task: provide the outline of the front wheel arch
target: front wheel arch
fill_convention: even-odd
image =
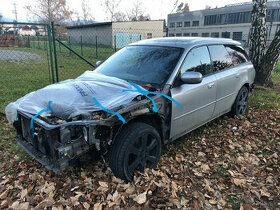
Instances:
[[[138,122],[147,124],[155,128],[159,134],[161,138],[162,144],[164,144],[164,140],[166,137],[163,130],[163,119],[157,114],[149,114],[145,115],[140,115],[127,121],[127,123],[121,125],[114,128],[113,141],[112,143],[114,143],[116,139],[121,132],[122,130],[126,128],[126,126],[130,125],[130,124]]]

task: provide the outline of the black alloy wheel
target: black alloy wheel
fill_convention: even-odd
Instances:
[[[137,170],[143,173],[145,168],[155,168],[159,160],[161,149],[161,140],[160,136],[155,128],[147,124],[143,123],[132,123],[125,128],[117,138],[110,153],[110,158],[109,163],[112,170],[116,176],[126,181],[133,181],[134,173]]]
[[[244,115],[247,110],[248,106],[249,92],[248,88],[244,86],[240,89],[240,90],[236,98],[234,105],[233,105],[231,113],[234,115],[239,116]]]

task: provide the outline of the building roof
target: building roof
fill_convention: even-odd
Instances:
[[[100,22],[102,23],[98,23],[86,24],[83,25],[69,26],[65,28],[70,29],[84,28],[95,27],[99,26],[112,25],[112,22]]]
[[[147,20],[143,21],[121,21],[107,22],[103,22],[88,24],[81,25],[71,26],[65,27],[68,29],[86,28],[95,27],[108,25],[112,25],[114,23],[118,23],[133,22],[145,22],[160,21],[164,22],[166,20]]]
[[[191,14],[199,14],[197,13],[208,15],[215,15],[220,13],[220,12],[224,13],[241,12],[248,11],[252,11],[253,2],[244,2],[242,3],[230,4],[223,6],[225,7],[220,7],[208,9],[204,9],[191,11],[179,13],[172,13],[168,14],[168,19],[171,17],[180,17]],[[280,0],[269,0],[267,3],[267,8],[270,9],[276,9],[275,7],[279,8],[280,6]]]
[[[148,39],[137,42],[130,44],[131,45],[140,45],[159,46],[178,47],[184,48],[188,48],[201,45],[221,44],[234,45],[241,45],[240,42],[235,41],[231,39],[213,38],[192,37],[191,37],[165,37],[167,38],[162,38]]]

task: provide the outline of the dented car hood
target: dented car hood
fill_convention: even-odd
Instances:
[[[5,110],[8,121],[12,123],[17,119],[17,111],[28,113],[34,115],[38,114],[39,112],[48,108],[50,102],[51,100],[50,111],[55,116],[65,120],[72,118],[79,115],[90,115],[91,112],[102,110],[102,108],[95,103],[93,99],[94,98],[105,108],[109,110],[113,110],[118,108],[127,106],[133,99],[143,93],[130,91],[122,91],[125,90],[136,90],[133,86],[126,81],[118,78],[106,76],[102,74],[92,71],[87,71],[75,79],[71,79],[47,86],[46,87],[30,93],[14,102],[10,103]],[[140,88],[145,89],[139,86]]]

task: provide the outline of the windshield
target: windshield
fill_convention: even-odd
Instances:
[[[179,48],[169,47],[145,46],[129,46],[119,51],[109,58],[101,65],[96,69],[97,72],[109,76],[111,76],[131,81],[142,84],[150,84],[156,86],[161,86],[169,77],[176,65],[182,53],[183,49]]]

